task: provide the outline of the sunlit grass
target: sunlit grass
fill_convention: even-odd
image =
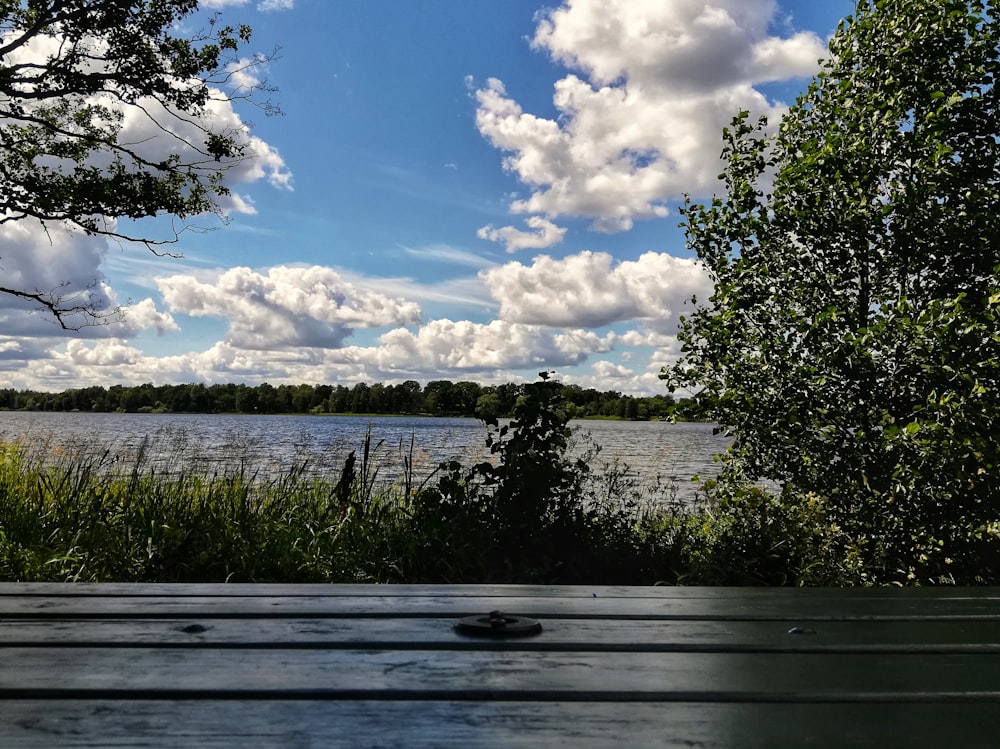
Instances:
[[[56,446],[52,440],[0,442],[0,581],[239,582],[501,582],[650,584],[847,582],[817,532],[822,520],[754,493],[749,515],[744,504],[680,504],[674,485],[638,475],[617,462],[581,472],[580,489],[533,515],[507,519],[504,541],[497,543],[497,507],[487,486],[449,483],[447,472],[419,469],[419,448],[412,439],[391,446],[368,434],[338,469],[317,473],[306,459],[277,472],[257,470],[235,442],[224,461],[193,461],[183,435],[170,435],[121,449]],[[782,523],[759,524],[760,507],[781,515]],[[762,532],[768,545],[760,553]]]
[[[218,581],[350,581],[387,579],[385,544],[405,517],[405,487],[381,484],[369,454],[353,476],[324,478],[307,475],[302,464],[290,467],[280,475],[263,478],[250,466],[237,460],[213,473],[163,461],[162,445],[145,444],[133,454],[123,457],[108,449],[90,451],[44,450],[45,445],[16,442],[0,444],[0,578],[32,580]]]

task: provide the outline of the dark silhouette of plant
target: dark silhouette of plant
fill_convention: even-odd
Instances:
[[[412,570],[410,578],[452,581],[595,582],[625,574],[621,565],[641,566],[633,516],[622,508],[600,503],[587,486],[591,461],[596,454],[596,448],[585,450],[576,457],[569,457],[572,435],[567,414],[557,407],[561,386],[543,371],[541,381],[525,386],[509,423],[501,424],[497,418],[485,418],[490,459],[465,469],[457,462],[444,464],[437,485],[421,491],[414,500],[412,529],[422,546],[412,558],[419,569]]]

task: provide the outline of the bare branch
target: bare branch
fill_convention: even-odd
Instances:
[[[0,293],[6,294],[35,303],[48,312],[63,330],[74,331],[93,326],[106,325],[121,319],[124,313],[120,306],[107,311],[96,311],[89,301],[73,303],[90,289],[67,295],[60,294],[58,289],[46,293],[38,291],[30,292],[0,286]],[[78,324],[69,324],[72,317],[82,317],[84,321]]]

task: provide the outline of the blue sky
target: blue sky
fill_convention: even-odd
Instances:
[[[854,9],[852,0],[550,0],[548,5],[536,0],[211,0],[205,10],[254,27],[249,53],[280,48],[279,57],[256,71],[272,84],[285,115],[273,118],[242,104],[220,114],[249,124],[259,158],[229,174],[228,224],[205,218],[209,233],[184,233],[175,260],[81,236],[45,238],[35,231],[3,235],[5,269],[38,283],[102,284],[109,298],[129,305],[123,322],[65,335],[40,314],[27,316],[21,306],[0,307],[0,386],[54,390],[91,385],[193,382],[340,383],[443,379],[494,382],[529,380],[545,368],[584,386],[638,393],[664,392],[656,374],[676,356],[676,321],[690,295],[708,296],[707,280],[685,249],[677,209],[685,192],[706,199],[717,187],[721,127],[743,106],[776,119],[805,86],[839,19]]]

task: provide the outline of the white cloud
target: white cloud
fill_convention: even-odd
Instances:
[[[658,367],[655,371],[645,370],[638,371],[607,361],[595,361],[591,367],[591,374],[575,375],[566,379],[585,388],[593,388],[600,391],[616,390],[620,392],[639,396],[662,395],[666,393],[664,384],[658,377]]]
[[[18,351],[10,351],[11,369],[20,371],[15,386],[60,389],[113,382],[137,384],[144,382],[258,382],[265,380],[273,384],[315,382],[400,381],[406,379],[473,378],[479,381],[510,382],[524,379],[516,370],[573,366],[585,362],[590,356],[611,350],[610,340],[582,330],[555,332],[543,328],[495,321],[485,324],[440,319],[412,331],[400,327],[381,335],[374,346],[355,346],[333,349],[299,347],[252,350],[230,342],[218,342],[206,350],[165,357],[149,357],[122,339],[68,342],[64,351],[53,349],[32,351],[35,360],[30,379],[16,358]],[[4,351],[0,345],[0,371],[6,366]]]
[[[484,324],[440,319],[414,330],[399,328],[384,333],[370,346],[349,346],[337,349],[298,346],[263,349],[250,349],[228,341],[215,343],[206,350],[161,357],[149,356],[120,338],[65,343],[62,351],[52,346],[42,346],[37,339],[0,339],[0,369],[11,386],[48,389],[61,389],[91,385],[196,382],[299,384],[305,382],[352,382],[400,381],[412,378],[425,381],[442,377],[500,383],[526,380],[524,372],[579,366],[622,345],[646,347],[675,340],[655,333],[638,331],[602,336],[583,329],[560,330],[500,321]],[[648,368],[634,371],[621,365],[594,360],[591,375],[565,375],[568,381],[604,390],[610,388],[630,392],[662,392],[662,383],[655,378],[661,364],[673,359],[666,348],[651,356]],[[30,373],[24,368],[25,360],[32,360]]]
[[[157,310],[152,299],[147,298],[139,302],[128,305],[122,306],[122,323],[114,328],[111,332],[118,336],[130,336],[144,330],[153,329],[159,335],[180,331],[179,327],[171,315]]]
[[[711,291],[710,282],[702,266],[695,260],[680,258],[664,253],[646,252],[636,261],[615,262],[609,253],[585,251],[559,260],[544,256],[536,257],[529,267],[515,261],[480,273],[491,293],[500,304],[500,319],[512,322],[560,327],[598,327],[627,320],[646,320],[664,326],[676,326],[676,317],[686,300],[695,295],[704,300]]]
[[[256,6],[257,10],[263,12],[290,10],[294,8],[294,0],[260,0]],[[219,9],[227,7],[237,7],[247,5],[250,0],[201,0],[200,5],[205,8],[215,9]]]
[[[164,107],[157,100],[147,97],[131,105],[112,93],[93,95],[87,99],[87,103],[103,106],[122,115],[117,139],[149,162],[156,163],[175,157],[182,163],[205,163],[204,153],[197,149],[203,148],[206,130],[229,134],[244,150],[246,158],[212,164],[208,169],[222,169],[223,185],[228,187],[265,178],[275,187],[290,188],[291,175],[277,151],[258,137],[253,136],[235,108],[231,96],[246,96],[247,90],[260,84],[258,76],[264,60],[247,58],[231,64],[228,71],[227,91],[210,86],[210,98],[198,117],[180,116]],[[13,52],[7,62],[29,65],[59,54],[60,38],[47,36],[36,36]],[[90,162],[97,167],[112,163],[112,153],[98,151],[91,155]],[[238,201],[228,203],[223,195],[220,199],[222,210],[244,210]],[[190,82],[174,80],[170,84],[179,89],[189,86]],[[107,46],[99,40],[92,40],[96,50]],[[34,106],[30,100],[24,103],[29,107]]]
[[[244,147],[247,157],[222,165],[223,184],[232,190],[236,185],[249,183],[264,179],[273,187],[280,189],[291,189],[292,176],[277,150],[258,137],[251,134],[230,101],[220,91],[206,105],[201,123],[218,132],[227,132],[234,135],[238,144]],[[195,152],[187,143],[197,143],[204,135],[197,124],[170,114],[155,102],[145,102],[144,111],[136,107],[126,107],[120,139],[126,142],[141,143],[142,155],[152,160],[164,160],[172,153],[180,154],[181,158],[197,159]],[[223,212],[254,213],[256,209],[233,191],[232,195],[217,198]],[[239,75],[234,85],[237,89],[249,82],[249,73]]]
[[[23,220],[0,225],[0,269],[3,275],[2,286],[32,294],[55,295],[72,304],[91,302],[98,311],[112,309],[115,300],[107,298],[102,284],[103,275],[98,269],[105,251],[105,244],[77,232],[71,232],[56,224],[47,229],[35,221]],[[16,326],[18,334],[51,334],[58,330],[53,320],[46,315],[27,317],[24,311],[39,308],[35,304],[19,300],[10,295],[0,295],[0,319],[6,333],[13,333],[11,326]],[[87,321],[82,316],[69,316],[66,324],[81,325]]]
[[[634,378],[635,372],[621,365],[608,361],[600,361],[593,364],[592,370],[596,376],[600,378],[602,382],[608,383],[612,383],[619,380],[624,380]],[[612,386],[605,385],[605,388],[612,389],[617,389]]]
[[[530,216],[525,223],[534,231],[525,231],[509,226],[496,229],[491,224],[481,228],[476,232],[480,238],[492,241],[505,243],[507,252],[512,253],[522,249],[544,249],[562,242],[567,230],[539,216]]]
[[[23,369],[31,361],[33,365],[39,360],[47,358],[49,354],[45,345],[37,338],[12,337],[0,336],[0,371],[4,371],[4,380],[10,379],[11,373]]]
[[[79,340],[71,340],[66,347],[66,357],[76,365],[87,366],[116,367],[133,365],[143,358],[142,352],[119,339],[113,339],[89,345]]]
[[[102,318],[96,321],[79,313],[67,314],[64,319],[68,327],[86,326],[72,333],[77,337],[98,338],[113,336],[129,337],[151,327],[161,334],[178,329],[170,315],[157,310],[152,300],[148,298],[134,304],[120,304],[114,291],[107,285],[102,269],[107,246],[105,242],[67,229],[57,224],[47,230],[35,221],[19,221],[0,225],[0,268],[3,272],[2,286],[32,294],[38,293],[59,301],[64,307],[88,303]],[[39,304],[0,293],[0,324],[6,334],[30,337],[64,337],[68,335]],[[111,313],[120,308],[120,315]]]
[[[402,327],[388,332],[379,337],[378,347],[346,349],[341,353],[349,360],[365,364],[385,373],[414,372],[437,373],[443,372],[462,373],[579,364],[591,354],[608,351],[611,344],[589,331],[578,331],[556,334],[538,326],[524,325],[498,320],[485,324],[442,319],[431,321],[414,332]]]
[[[826,50],[822,40],[809,32],[783,38],[768,35],[768,26],[776,11],[775,0],[630,0],[566,0],[559,8],[541,15],[532,44],[575,72],[556,82],[553,101],[560,117],[552,120],[524,112],[499,80],[491,79],[477,91],[477,125],[482,135],[506,153],[503,166],[531,189],[529,197],[511,203],[513,212],[593,218],[592,229],[611,232],[631,229],[634,220],[667,216],[666,201],[686,193],[707,194],[717,188],[721,129],[742,108],[778,120],[785,107],[768,102],[755,85],[813,74]]]
[[[242,58],[232,61],[226,66],[227,80],[231,90],[246,95],[254,91],[262,82],[260,75],[260,68],[265,62],[259,57],[254,58]]]
[[[289,10],[293,9],[295,0],[260,0],[256,6],[257,10],[263,12],[285,10]],[[211,9],[222,9],[228,7],[238,7],[248,5],[251,0],[200,0],[199,5],[204,8]]]
[[[618,334],[612,333],[610,338],[617,343],[632,347],[649,347],[670,353],[676,353],[679,345],[676,336],[667,334],[647,327],[642,328]]]
[[[211,316],[229,320],[227,342],[236,347],[258,350],[294,346],[333,348],[341,347],[355,328],[409,324],[419,322],[421,308],[413,302],[387,296],[347,281],[334,270],[317,266],[309,267],[277,266],[264,273],[241,267],[229,269],[208,282],[190,276],[177,275],[158,280],[158,285],[171,311],[194,316]]]

